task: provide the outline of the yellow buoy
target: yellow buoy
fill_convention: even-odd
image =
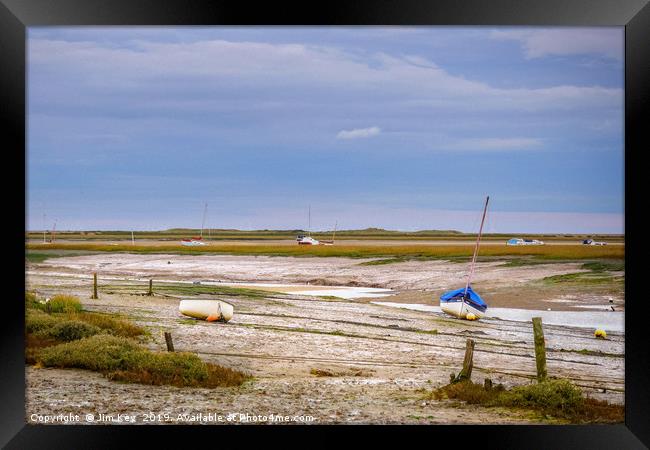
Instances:
[[[466,319],[469,320],[475,320],[477,319],[476,315],[473,314],[473,313],[469,313],[466,315]]]
[[[594,333],[594,336],[598,338],[603,338],[603,339],[607,337],[607,335],[605,331],[601,329],[597,329]]]

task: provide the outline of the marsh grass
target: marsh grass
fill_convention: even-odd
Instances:
[[[542,279],[543,282],[549,284],[591,284],[593,285],[615,283],[622,283],[624,279],[622,276],[615,276],[604,272],[590,273],[579,272],[581,273],[573,273],[550,276]]]
[[[192,353],[177,352],[152,352],[142,347],[136,342],[129,338],[100,334],[78,340],[41,349],[36,356],[36,363],[46,367],[71,368],[86,369],[102,373],[111,380],[157,385],[163,384],[176,386],[203,387],[238,386],[249,378],[244,373],[205,362]]]
[[[26,307],[25,326],[25,332],[49,337],[59,341],[67,341],[89,336],[95,334],[103,333],[132,338],[145,335],[147,331],[143,328],[134,324],[123,318],[103,313],[82,311],[80,302],[76,297],[60,295],[54,297],[50,300],[51,314],[46,313],[46,305],[33,293],[27,292],[25,298]]]
[[[72,320],[77,320],[98,328],[104,332],[117,336],[120,336],[134,338],[148,334],[145,328],[136,325],[123,318],[113,316],[106,314],[94,312],[82,312],[71,316]]]
[[[82,309],[82,305],[77,297],[69,295],[56,295],[49,300],[49,311],[53,313],[71,313],[80,312]],[[30,292],[26,292],[25,297],[25,306],[29,309],[35,309],[45,311],[48,309],[47,302],[43,299],[39,299],[35,293]]]
[[[404,262],[408,260],[407,258],[401,257],[398,257],[394,258],[388,258],[369,261],[364,262],[357,264],[360,266],[367,266],[384,265]]]
[[[254,289],[225,286],[203,285],[175,284],[159,283],[154,286],[154,292],[175,294],[198,295],[202,294],[207,295],[218,295],[237,296],[253,298],[264,298],[273,295],[282,295],[282,293],[277,292],[260,290]]]
[[[251,377],[241,372],[204,362],[196,355],[189,353],[157,353],[142,347],[134,338],[148,334],[146,330],[124,319],[101,313],[78,311],[74,308],[61,308],[66,312],[47,313],[41,309],[42,305],[34,293],[26,293],[26,303],[25,342],[26,346],[25,359],[27,363],[43,367],[76,368],[100,372],[112,380],[156,385],[165,384],[177,386],[211,387],[226,386],[238,386]],[[69,299],[61,304],[69,304]]]
[[[52,313],[74,313],[82,311],[82,306],[78,298],[74,296],[68,295],[56,295],[50,299],[50,309]],[[43,309],[47,308],[43,303]]]
[[[28,252],[30,251],[26,252],[26,259],[28,262],[35,263],[40,263],[44,261],[50,257],[51,256],[45,253]]]
[[[509,407],[531,409],[539,412],[548,417],[564,419],[572,423],[619,423],[624,421],[624,407],[595,399],[584,397],[581,390],[566,379],[550,379],[543,382],[519,386],[506,390],[502,385],[486,386],[467,381],[450,384],[432,392],[429,396],[438,400],[445,399],[454,399],[477,405],[489,407]]]
[[[27,250],[39,250],[45,248],[56,250],[78,250],[98,252],[118,252],[152,254],[168,253],[177,254],[232,254],[278,256],[315,256],[319,257],[384,258],[414,257],[440,259],[446,259],[454,257],[471,257],[473,252],[473,244],[447,245],[404,245],[388,246],[366,245],[304,246],[285,244],[259,244],[245,245],[211,244],[199,247],[184,247],[179,244],[149,245],[132,245],[128,244],[108,245],[87,243],[63,244],[27,244]],[[597,259],[602,258],[623,259],[625,252],[623,245],[601,246],[558,245],[532,246],[509,246],[503,245],[486,245],[481,248],[481,256],[530,256],[542,259]]]
[[[591,270],[593,272],[601,272],[610,271],[608,272],[617,271],[625,271],[625,260],[620,261],[616,260],[613,261],[609,260],[602,260],[600,261],[593,261],[584,263],[582,266],[583,269]]]

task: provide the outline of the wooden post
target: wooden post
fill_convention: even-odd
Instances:
[[[149,289],[147,295],[148,296],[153,296],[153,290],[152,279],[150,279],[149,282]]]
[[[45,307],[46,305],[46,312],[49,314],[51,314],[51,304],[49,300],[49,298],[46,302]]]
[[[93,275],[93,293],[91,297],[91,299],[98,299],[97,286],[97,275],[96,271]]]
[[[466,344],[466,348],[464,360],[462,369],[453,382],[458,382],[466,380],[471,380],[471,376],[473,365],[473,355],[474,347],[475,343],[473,339],[468,338]]]
[[[542,320],[540,316],[532,318],[534,337],[535,352],[538,382],[541,382],[545,380],[547,376],[545,349],[545,341],[542,326]]]
[[[164,332],[165,340],[166,340],[167,350],[170,352],[174,352],[174,348],[173,345],[171,332]]]

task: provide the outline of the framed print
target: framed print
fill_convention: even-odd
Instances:
[[[14,448],[80,445],[110,448],[140,437],[208,439],[221,430],[236,441],[248,432],[320,434],[371,429],[375,436],[445,435],[502,448],[642,448],[648,445],[648,370],[642,289],[641,172],[640,154],[648,141],[644,126],[648,105],[650,7],[644,2],[476,2],[370,2],[318,5],[244,5],[231,2],[102,2],[2,0],[2,88],[9,167],[22,167],[24,197],[10,180],[11,250],[24,255],[23,276],[11,273],[3,347],[3,445]],[[18,255],[6,269],[18,272]]]

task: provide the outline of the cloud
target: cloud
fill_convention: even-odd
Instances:
[[[559,28],[557,29],[523,30],[503,30],[493,31],[490,35],[491,39],[504,40],[512,40],[519,41],[524,49],[526,57],[530,59],[553,55],[565,56],[570,55],[596,54],[622,61],[624,51],[623,40],[623,30],[619,28],[596,29],[592,28]]]
[[[186,43],[132,42],[130,46],[108,47],[98,42],[71,42],[42,39],[34,39],[29,42],[28,60],[32,74],[47,74],[47,79],[32,78],[30,85],[36,99],[55,100],[61,105],[94,108],[98,100],[117,108],[133,107],[148,114],[178,112],[179,108],[204,112],[221,108],[231,109],[230,101],[259,102],[262,89],[267,104],[287,109],[287,102],[297,103],[306,96],[292,95],[286,88],[296,91],[309,90],[310,100],[316,107],[335,102],[382,104],[382,109],[390,105],[417,107],[424,106],[441,109],[517,111],[565,110],[622,107],[622,89],[594,86],[559,85],[540,88],[498,88],[484,82],[453,75],[422,56],[397,57],[382,53],[355,54],[331,47],[297,44],[277,44],[215,40]],[[54,76],[63,82],[57,89],[52,89],[48,80]],[[502,31],[496,36],[515,36],[514,32]],[[541,55],[542,49],[535,46],[530,54]],[[74,96],[80,90],[98,95]],[[569,42],[557,50],[572,46]]]
[[[540,139],[530,138],[474,138],[470,139],[461,139],[449,145],[448,148],[453,149],[475,151],[500,151],[523,150],[542,147],[543,143]]]
[[[378,135],[382,130],[378,127],[374,126],[372,127],[359,129],[345,130],[340,131],[337,135],[337,139],[351,139],[366,138]]]

